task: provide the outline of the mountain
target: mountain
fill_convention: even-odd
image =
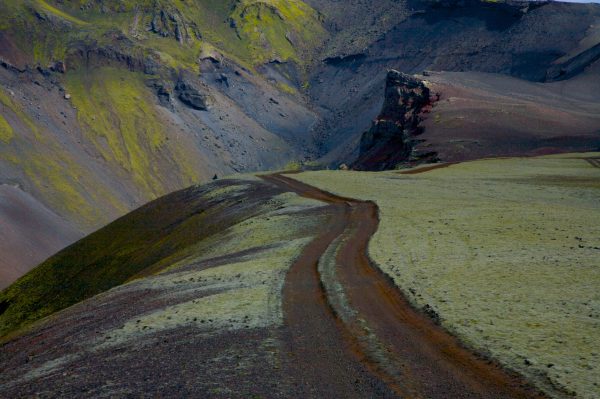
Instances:
[[[342,159],[351,163],[358,156],[360,137],[368,130],[382,108],[387,70],[393,69],[409,74],[421,74],[425,71],[448,72],[483,72],[516,78],[511,87],[521,83],[525,92],[529,82],[541,83],[576,80],[582,83],[574,84],[573,96],[578,97],[578,92],[592,93],[592,99],[584,98],[585,102],[598,103],[593,90],[587,91],[586,83],[594,85],[598,78],[599,6],[595,4],[571,4],[554,2],[417,1],[400,3],[409,14],[402,17],[394,16],[382,26],[376,22],[371,23],[376,37],[364,44],[337,49],[315,71],[311,86],[315,102],[324,106],[324,123],[318,127],[321,146],[326,154],[323,159],[326,163],[336,164]],[[354,28],[348,25],[353,19],[340,17],[338,27],[352,38],[361,37],[360,31],[353,35]],[[509,98],[513,92],[500,86],[499,90]],[[366,16],[372,4],[361,10]],[[527,94],[533,101],[537,101],[536,94]],[[337,10],[341,14],[345,8],[340,6]],[[450,142],[455,137],[447,137]]]
[[[315,11],[304,5],[286,1],[273,3],[199,2],[192,8],[177,2],[79,2],[9,1],[0,4],[0,59],[2,134],[0,182],[38,200],[37,212],[49,209],[60,223],[68,225],[81,237],[134,208],[167,193],[213,177],[249,170],[280,168],[310,152],[309,127],[317,117],[305,104],[293,83],[286,78],[288,60],[302,68],[309,41],[326,34]],[[53,253],[41,245],[31,251],[36,255],[30,259],[17,252],[2,273],[13,275],[10,264],[20,264],[21,269],[34,266],[40,259]],[[255,36],[254,28],[258,20],[266,30]],[[71,241],[65,237],[59,241],[65,245]],[[18,230],[10,223],[5,230]]]
[[[595,144],[597,62],[600,9],[597,5],[536,2],[350,0],[346,1],[255,0],[197,1],[149,0],[138,2],[107,0],[6,0],[0,6],[0,185],[14,194],[7,201],[28,197],[28,212],[34,220],[57,231],[50,244],[27,245],[28,252],[15,250],[4,260],[1,282],[5,285],[45,257],[133,209],[164,194],[219,176],[240,172],[283,168],[289,163],[309,163],[332,167],[355,162],[360,153],[360,140],[382,108],[387,70],[394,69],[410,74],[437,71],[430,79],[441,99],[422,123],[426,142],[439,159],[451,161],[481,156],[516,155],[517,144],[530,143],[522,154],[592,148]],[[480,117],[465,131],[459,126],[472,115],[493,115],[507,111],[495,105],[472,114],[463,102],[478,102],[482,95],[489,102],[510,98],[509,108],[529,107],[511,127],[497,133],[496,117]],[[6,242],[22,240],[17,216],[3,220]],[[508,143],[501,152],[494,149],[488,128]],[[521,137],[523,126],[538,125],[540,133]],[[552,97],[567,90],[564,103]],[[558,122],[560,133],[548,135]],[[530,113],[530,104],[543,104]],[[481,118],[485,119],[485,128],[477,127]],[[566,116],[557,122],[557,111]]]
[[[184,397],[408,397],[543,398],[594,397],[600,370],[598,288],[600,124],[600,5],[547,1],[463,0],[1,0],[0,13],[0,397],[161,396]]]

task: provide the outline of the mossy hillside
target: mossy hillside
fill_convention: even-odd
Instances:
[[[79,41],[96,42],[101,45],[109,43],[113,32],[117,32],[148,52],[162,54],[163,63],[171,67],[194,68],[203,44],[209,44],[230,58],[249,67],[275,59],[306,65],[312,50],[320,46],[326,35],[318,13],[301,0],[230,0],[220,1],[208,0],[192,1],[184,0],[144,1],[140,2],[124,1],[102,2],[102,4],[78,1],[27,0],[23,2],[9,0],[1,6],[0,27],[6,27],[17,40],[19,47],[31,55],[36,62],[44,66],[54,61],[63,59],[73,44]],[[184,43],[175,40],[174,33],[166,37],[147,31],[152,19],[163,10],[179,17],[179,29],[186,32]]]
[[[11,141],[14,136],[14,134],[13,130],[11,126],[1,114],[0,117],[0,141],[1,141],[5,144],[9,143]]]
[[[176,261],[172,258],[159,273],[144,276],[114,289],[97,299],[95,306],[136,295],[141,292],[154,300],[167,297],[172,305],[160,307],[130,317],[117,326],[93,335],[93,341],[81,346],[93,351],[139,342],[159,332],[167,333],[182,328],[194,328],[201,334],[217,335],[227,331],[278,326],[283,323],[282,300],[282,290],[287,272],[302,250],[317,234],[319,225],[326,222],[328,214],[317,209],[323,207],[323,203],[298,196],[292,193],[282,193],[260,202],[260,206],[246,218],[186,249],[189,254]],[[204,194],[204,198],[217,199],[224,196],[239,195],[252,188],[252,184],[241,180],[234,183],[220,186]],[[191,291],[195,294],[195,298],[190,298]],[[77,313],[77,306],[70,310]]]
[[[597,349],[600,333],[599,259],[600,235],[600,170],[583,159],[600,154],[573,154],[538,158],[489,160],[464,163],[415,175],[403,175],[398,173],[308,172],[293,177],[344,196],[376,201],[380,209],[381,224],[369,247],[369,253],[385,273],[391,276],[418,309],[426,306],[439,314],[442,324],[470,346],[491,356],[552,392],[557,388],[585,397],[594,397],[600,372],[600,353]]]
[[[27,1],[7,0],[0,3],[0,29],[9,33],[19,50],[26,54],[32,62],[45,66],[53,61],[64,59],[72,33],[77,30],[71,23],[59,17],[55,20],[42,20],[36,14],[44,18],[47,13],[51,14],[49,8],[44,8],[45,3],[31,0]]]
[[[320,23],[318,14],[304,2],[285,0],[254,1],[244,0],[237,3],[231,17],[235,23],[240,36],[247,41],[249,49],[254,58],[254,63],[259,64],[275,59],[279,59],[283,61],[294,61],[302,65],[301,57],[309,57],[309,52],[320,44],[325,36],[325,31]]]
[[[161,293],[168,289],[172,296],[188,293],[191,289],[197,293],[204,293],[199,298],[186,301],[125,320],[121,328],[105,331],[92,345],[97,349],[130,344],[160,331],[167,332],[178,328],[191,326],[208,334],[221,334],[225,331],[252,328],[261,328],[281,325],[283,321],[281,305],[281,294],[286,272],[312,237],[296,238],[300,234],[295,228],[287,230],[286,241],[282,243],[262,241],[263,246],[250,256],[235,256],[223,265],[206,269],[186,269],[191,260],[182,261],[169,272],[138,280],[119,288],[121,292],[133,293],[141,291]],[[265,221],[273,229],[282,229],[281,221]]]
[[[26,127],[33,135],[35,139],[43,140],[44,138],[41,133],[40,129],[33,120],[11,96],[0,87],[0,105],[4,106],[3,112],[12,112]]]
[[[244,220],[204,240],[186,257],[157,273],[133,280],[67,309],[49,318],[26,334],[25,340],[36,336],[42,329],[47,339],[55,335],[52,331],[69,336],[75,334],[78,338],[69,343],[68,354],[51,350],[36,358],[37,364],[28,363],[24,372],[16,371],[10,381],[26,384],[53,373],[62,373],[61,368],[73,366],[81,369],[83,363],[103,353],[118,351],[123,354],[122,348],[135,348],[162,343],[166,336],[171,343],[183,331],[190,331],[197,337],[221,337],[232,332],[253,334],[258,331],[280,327],[283,323],[282,294],[287,272],[304,248],[319,232],[318,226],[328,222],[328,211],[315,208],[325,204],[286,193],[272,196],[273,192],[259,201],[258,206]],[[215,187],[201,195],[206,199],[234,196],[244,202],[253,199],[244,197],[247,190],[275,190],[252,178],[251,182],[237,181]],[[246,358],[246,362],[255,362],[254,356],[246,351],[237,355],[236,370],[240,370],[239,359]],[[273,366],[277,367],[275,351]],[[222,351],[214,356],[223,356]],[[277,347],[269,344],[271,350]]]
[[[45,11],[57,17],[80,26],[88,25],[88,23],[69,14],[64,12],[61,10],[53,6],[44,0],[36,0],[34,4],[38,5]]]
[[[179,176],[183,180],[182,185],[188,185],[201,179],[197,171],[192,166],[193,162],[190,156],[186,157],[185,149],[178,147],[181,143],[169,142],[164,129],[165,123],[160,119],[153,103],[149,100],[153,96],[143,82],[144,77],[139,73],[131,72],[116,68],[104,67],[105,68],[82,69],[67,75],[65,84],[72,96],[72,102],[76,106],[79,121],[87,138],[109,164],[118,165],[132,178],[138,189],[148,197],[154,197],[164,194],[168,185],[166,181],[165,172],[158,167],[162,159],[172,159],[173,163],[167,173]]]
[[[284,245],[290,240],[290,236],[309,236],[314,234],[312,221],[314,220],[314,215],[310,214],[299,215],[295,213],[323,207],[323,203],[319,201],[301,197],[291,193],[283,193],[274,197],[263,205],[258,213],[253,217],[242,221],[224,230],[220,234],[198,243],[198,245],[191,248],[191,258],[187,260],[200,261],[216,257],[247,251],[267,245]]]
[[[148,269],[161,271],[154,265],[161,262],[165,268],[190,255],[186,249],[196,246],[201,241],[262,212],[262,205],[274,195],[263,183],[251,186],[223,180],[207,186],[197,186],[171,194],[153,202],[127,215],[57,254],[24,276],[0,294],[0,301],[5,309],[0,316],[0,337],[39,319],[122,283]],[[210,197],[210,191],[234,184],[240,187],[218,197]]]

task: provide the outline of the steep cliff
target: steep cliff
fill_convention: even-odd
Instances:
[[[392,169],[401,164],[407,164],[412,165],[427,162],[433,162],[437,160],[437,154],[433,152],[421,152],[415,150],[415,144],[421,141],[418,137],[424,131],[420,125],[425,115],[439,96],[431,93],[429,89],[423,81],[409,75],[394,70],[390,70],[387,75],[383,108],[370,129],[361,137],[359,157],[351,167],[358,170],[381,170]]]
[[[412,76],[390,70],[387,77],[383,108],[368,130],[361,137],[357,158],[352,167],[358,170],[384,170],[432,162],[457,162],[491,157],[524,156],[565,152],[596,151],[600,148],[600,103],[596,100],[599,87],[597,76],[599,63],[575,78],[551,83],[534,83],[502,75],[470,72],[427,72],[423,75]]]

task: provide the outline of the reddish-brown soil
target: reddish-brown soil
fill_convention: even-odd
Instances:
[[[288,346],[284,352],[288,358],[284,363],[301,383],[298,394],[319,397],[358,397],[395,396],[415,398],[529,398],[544,397],[518,376],[512,374],[493,362],[485,360],[468,350],[426,315],[413,309],[396,286],[369,261],[367,254],[367,246],[378,225],[378,210],[376,204],[340,197],[317,189],[281,175],[264,176],[267,181],[300,195],[329,203],[336,217],[306,249],[289,272],[284,290],[285,341]],[[318,263],[325,250],[342,234],[344,238],[338,246],[336,258],[336,274],[351,308],[350,316],[342,317],[336,312],[319,274]]]
[[[600,118],[598,102],[595,98],[597,90],[596,66],[584,74],[572,80],[545,84],[529,82],[501,75],[472,72],[434,72],[424,79],[430,82],[430,88],[433,92],[440,93],[441,97],[421,125],[424,130],[416,149],[425,152],[434,151],[443,162],[453,162],[494,157],[527,156],[574,152],[595,151],[600,144]]]

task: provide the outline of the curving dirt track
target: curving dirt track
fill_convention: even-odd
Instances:
[[[437,325],[430,317],[413,309],[396,286],[371,263],[367,255],[367,245],[378,226],[378,209],[376,204],[337,196],[299,182],[281,174],[272,174],[262,178],[286,190],[295,192],[302,196],[327,202],[335,216],[295,263],[286,278],[283,307],[286,327],[283,332],[284,352],[282,363],[284,374],[293,376],[296,392],[292,396],[313,397],[389,397],[424,398],[545,398],[521,378],[506,371],[493,362],[481,358],[466,349],[454,338]]]

